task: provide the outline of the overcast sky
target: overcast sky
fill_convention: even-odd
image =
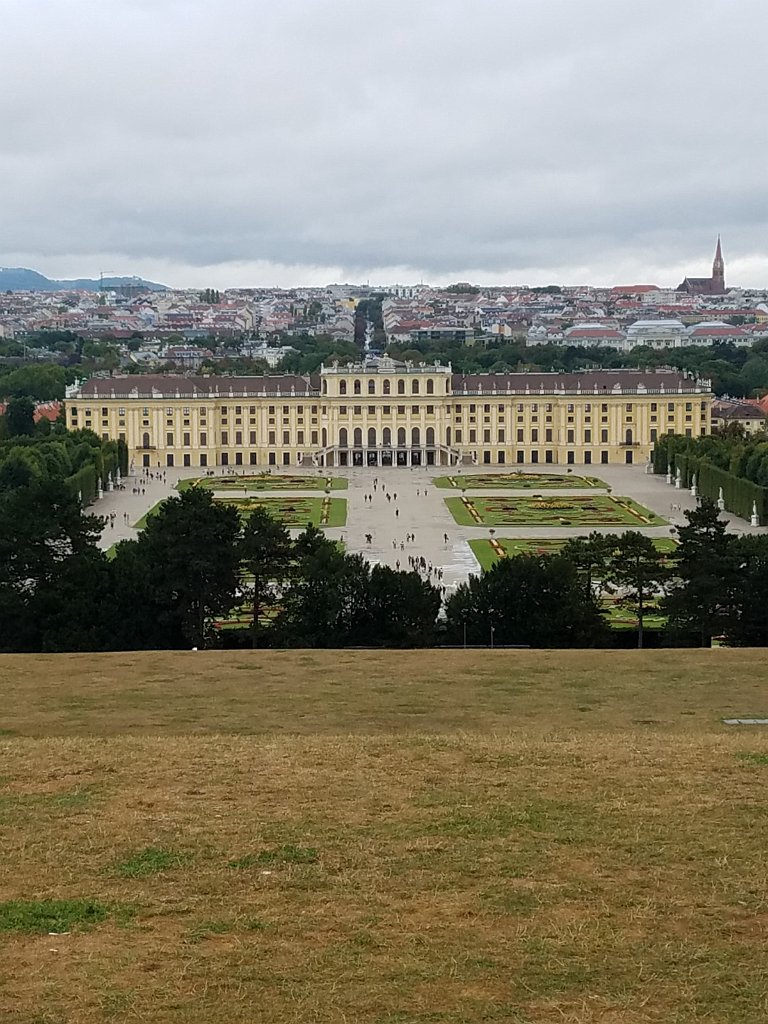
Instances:
[[[216,0],[2,0],[0,31],[0,266],[29,266],[54,277],[138,274],[175,286],[326,284],[332,281],[527,283],[678,283],[684,274],[709,275],[717,233],[722,232],[728,284],[768,287],[768,133],[765,0]]]

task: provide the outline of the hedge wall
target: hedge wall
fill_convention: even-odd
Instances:
[[[72,494],[76,496],[80,493],[82,500],[82,504],[87,505],[95,499],[97,490],[96,485],[97,479],[96,468],[92,463],[84,466],[77,472],[65,480],[66,485],[70,488]]]
[[[768,489],[713,465],[708,459],[696,456],[690,449],[690,439],[677,436],[668,436],[654,448],[653,461],[655,473],[667,474],[668,465],[672,466],[673,475],[680,469],[683,487],[689,488],[695,473],[699,495],[717,501],[722,487],[725,509],[748,521],[751,517],[754,504],[761,526],[768,520]]]

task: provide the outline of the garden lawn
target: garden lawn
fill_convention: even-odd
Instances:
[[[665,525],[665,520],[628,498],[604,494],[596,494],[587,496],[555,495],[545,497],[529,496],[454,498],[444,499],[458,525],[473,526],[543,526],[588,528],[597,527],[633,526],[637,527]]]
[[[21,1024],[100,1024],[141,1020],[157,1024],[681,1024],[755,1024],[766,1019],[768,945],[766,884],[768,739],[765,729],[726,727],[721,719],[766,714],[764,653],[740,650],[626,651],[167,652],[2,657],[0,820],[4,834],[0,887],[0,1020]]]
[[[433,484],[439,488],[476,489],[508,488],[520,490],[565,489],[581,489],[606,488],[607,486],[603,481],[595,477],[565,474],[526,472],[501,472],[490,473],[444,476],[433,478]]]

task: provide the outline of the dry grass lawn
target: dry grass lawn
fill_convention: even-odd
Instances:
[[[204,653],[0,658],[0,1020],[23,1024],[122,1022],[449,1024],[472,1022],[627,1024],[753,1024],[768,1019],[768,814],[768,733],[722,726],[721,717],[767,714],[768,698],[762,652],[716,650],[705,652]]]

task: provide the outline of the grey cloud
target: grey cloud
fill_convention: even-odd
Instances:
[[[709,258],[715,232],[723,231],[728,256],[749,253],[751,274],[758,274],[768,222],[763,180],[768,153],[763,127],[763,36],[768,14],[759,0],[710,0],[709,4],[595,0],[421,0],[417,5],[400,0],[287,0],[278,7],[239,0],[177,2],[10,0],[5,6],[0,52],[0,195],[4,200],[1,264],[20,253],[62,275],[89,272],[77,259],[121,260],[124,272],[147,261],[166,261],[171,269],[254,264],[338,268],[343,275],[367,276],[378,267],[406,267],[429,279],[470,268],[490,280],[506,274],[578,272],[592,279],[623,265],[650,273]]]

